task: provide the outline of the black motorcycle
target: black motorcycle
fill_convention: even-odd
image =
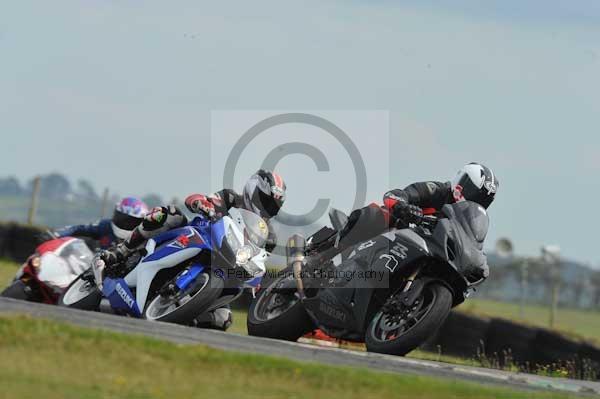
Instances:
[[[466,201],[444,206],[438,216],[425,216],[421,224],[392,230],[355,245],[332,257],[318,250],[323,242],[331,239],[332,233],[344,227],[347,217],[340,211],[332,210],[330,216],[334,229],[325,227],[306,240],[299,236],[292,236],[288,243],[288,267],[261,288],[249,309],[247,324],[249,334],[253,335],[294,341],[317,328],[334,338],[365,343],[368,351],[400,355],[404,355],[422,344],[435,333],[445,320],[451,309],[464,301],[472,289],[486,279],[489,273],[483,245],[489,226],[489,219],[485,209],[476,203]]]

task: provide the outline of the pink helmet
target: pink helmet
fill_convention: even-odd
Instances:
[[[112,226],[113,232],[119,239],[127,239],[131,233],[143,220],[149,209],[147,205],[141,200],[135,197],[126,197],[116,204],[112,219]]]

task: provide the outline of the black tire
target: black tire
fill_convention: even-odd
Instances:
[[[365,335],[365,343],[368,351],[373,352],[403,356],[421,345],[432,335],[436,332],[446,319],[450,311],[453,300],[452,294],[448,288],[442,284],[434,282],[424,287],[422,299],[431,294],[430,303],[425,314],[412,326],[407,330],[392,338],[384,340],[377,338],[376,329],[381,317],[383,317],[381,312],[377,312],[375,316],[370,322]]]
[[[501,366],[505,366],[507,359],[519,365],[525,365],[533,359],[535,354],[534,349],[536,334],[536,329],[504,319],[492,319],[490,323],[486,338],[481,341],[485,342],[485,355],[492,360],[497,358]],[[510,352],[510,358],[506,357]]]
[[[74,302],[69,301],[65,302],[65,296],[68,300],[69,291],[82,284],[83,279],[82,277],[88,273],[92,272],[88,270],[80,275],[74,280],[71,283],[67,288],[60,296],[57,302],[57,305],[67,307],[84,310],[93,311],[99,310],[100,304],[103,297],[102,293],[98,290],[96,286],[91,287],[88,295]]]
[[[267,319],[258,315],[262,311],[261,307],[264,306],[265,301],[269,300],[274,295],[283,295],[273,293],[272,289],[288,276],[279,278],[272,281],[270,285],[259,291],[257,296],[251,303],[248,311],[247,322],[247,330],[249,335],[285,340],[290,341],[295,341],[302,336],[315,328],[314,324],[300,301],[298,301],[280,314],[273,318]],[[289,297],[292,298],[294,290],[290,290]]]
[[[581,350],[582,344],[573,340],[566,336],[554,331],[543,329],[538,329],[537,333],[533,342],[534,356],[534,362],[540,366],[547,365],[554,363],[563,363],[569,361],[574,361],[579,351]]]
[[[188,302],[163,316],[157,317],[149,317],[147,312],[154,301],[158,296],[149,301],[144,311],[144,318],[151,320],[187,325],[191,324],[195,318],[205,312],[216,299],[219,298],[224,287],[224,282],[223,278],[219,277],[212,271],[206,274],[210,277],[205,286],[196,293]]]
[[[16,280],[9,286],[3,290],[0,296],[5,297],[22,300],[30,300],[30,297],[28,293],[29,290],[26,284],[20,280]]]
[[[487,348],[486,336],[490,330],[490,320],[482,317],[451,311],[438,332],[438,338],[435,343],[434,352],[438,350],[438,345],[443,354],[456,356],[466,358],[476,357],[485,351]]]

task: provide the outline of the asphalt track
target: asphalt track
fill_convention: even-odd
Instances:
[[[454,379],[479,383],[499,385],[516,389],[562,391],[588,396],[600,396],[600,383],[532,375],[428,361],[417,360],[400,357],[340,349],[319,347],[307,344],[295,343],[194,328],[159,322],[153,322],[96,312],[89,312],[4,298],[0,298],[0,313],[27,314],[36,317],[62,321],[81,326],[132,334],[139,334],[181,344],[200,344],[219,349],[249,353],[266,354],[295,360],[354,367],[359,367],[395,373]]]

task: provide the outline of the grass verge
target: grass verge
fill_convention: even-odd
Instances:
[[[302,363],[266,356],[231,353],[200,346],[182,346],[147,338],[81,328],[61,323],[18,316],[1,316],[0,321],[0,382],[2,398],[167,398],[182,397],[187,398],[206,397],[218,399],[235,397],[254,398],[295,398],[310,397],[379,398],[383,397],[408,398],[567,398],[571,396],[562,394],[522,392],[454,381],[379,373],[367,370]]]
[[[19,266],[17,263],[4,259],[0,259],[0,292],[11,282],[15,275]]]

